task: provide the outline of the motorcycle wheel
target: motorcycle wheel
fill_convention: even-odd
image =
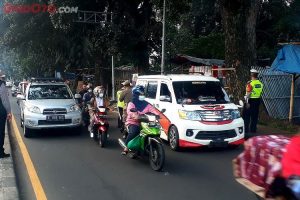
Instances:
[[[103,133],[98,132],[98,137],[99,135],[98,140],[98,142],[100,147],[103,148],[106,142],[107,138],[107,132],[103,132]]]
[[[152,142],[152,144],[149,144],[152,146],[152,150],[150,147],[149,158],[150,164],[152,169],[156,171],[160,171],[163,168],[165,160],[165,155],[164,148],[162,144],[157,142]]]
[[[102,134],[98,132],[96,135],[94,131],[94,138],[93,136],[94,141],[98,143],[99,137],[99,136]]]

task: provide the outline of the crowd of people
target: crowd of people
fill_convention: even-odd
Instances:
[[[126,145],[130,140],[134,138],[139,134],[140,128],[138,119],[138,115],[148,112],[152,112],[155,108],[153,106],[145,101],[144,88],[143,86],[137,86],[133,88],[131,83],[127,80],[122,83],[120,88],[117,92],[118,123],[118,127],[122,133],[124,133],[123,137]],[[94,110],[98,107],[108,107],[108,101],[107,96],[105,92],[105,88],[102,86],[98,86],[93,88],[91,84],[83,84],[81,91],[79,93],[82,97],[81,103],[83,112],[88,111],[90,119],[88,129],[90,133],[90,137],[94,137],[95,131],[93,127],[94,121],[93,114]],[[127,154],[128,150],[129,149],[125,148],[122,153],[123,155]],[[136,112],[132,112],[132,108],[136,108]]]

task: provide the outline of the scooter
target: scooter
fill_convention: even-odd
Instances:
[[[160,138],[160,134],[161,134],[159,122],[158,123],[159,116],[151,113],[147,113],[139,116],[139,120],[141,123],[141,129],[140,134],[130,141],[127,146],[129,150],[127,156],[134,159],[139,156],[148,157],[150,164],[151,168],[156,171],[160,171],[163,168],[165,160],[165,154],[163,144]],[[118,141],[122,148],[126,148],[126,144],[123,140],[119,138]],[[136,112],[136,110],[132,108],[131,112]]]
[[[107,119],[107,115],[106,108],[104,107],[97,107],[94,111],[93,117],[94,115],[94,120],[93,129],[95,134],[93,138],[100,146],[100,147],[104,147],[107,141],[107,139],[109,136],[108,132],[109,126],[108,120]]]

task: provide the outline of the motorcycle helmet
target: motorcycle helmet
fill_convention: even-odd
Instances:
[[[144,94],[145,90],[144,86],[139,85],[135,86],[132,90],[132,94],[135,95],[140,95]]]
[[[104,95],[104,90],[103,86],[98,86],[96,87],[95,87],[93,92],[95,96],[98,96],[96,97],[100,96],[102,98]],[[99,95],[102,94],[101,96]]]
[[[95,87],[93,91],[94,95],[97,96],[99,95],[100,91],[99,87]]]

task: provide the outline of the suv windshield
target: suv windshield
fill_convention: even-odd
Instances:
[[[72,99],[72,95],[70,93],[68,89],[65,85],[32,85],[29,89],[28,96],[28,100],[45,99]]]
[[[220,82],[212,81],[182,81],[178,82],[173,82],[173,86],[176,98],[178,104],[199,104],[224,103],[228,103],[230,102],[228,97],[224,89],[221,87]]]

